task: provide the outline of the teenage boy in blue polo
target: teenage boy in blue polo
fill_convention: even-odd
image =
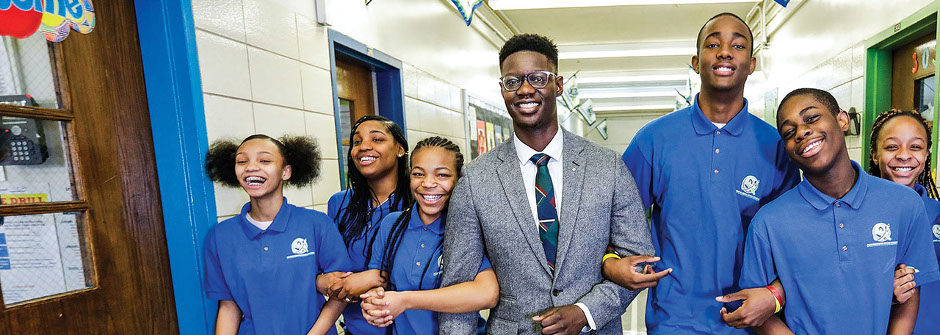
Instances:
[[[775,316],[756,329],[759,333],[776,333],[787,328],[797,334],[911,334],[917,314],[919,291],[902,304],[892,305],[895,267],[902,262],[921,271],[914,276],[917,284],[927,284],[940,279],[940,274],[931,243],[927,218],[923,202],[915,192],[902,185],[866,174],[848,155],[843,134],[848,128],[848,116],[829,93],[818,89],[803,88],[793,91],[782,100],[777,119],[778,129],[790,158],[802,170],[805,179],[796,187],[762,208],[754,218],[747,236],[740,287],[761,287],[776,279],[780,280],[788,293],[785,308],[786,324]]]
[[[745,334],[745,330],[729,327],[722,318],[726,311],[716,297],[738,291],[737,285],[745,233],[750,220],[760,207],[799,183],[798,171],[785,155],[781,141],[773,127],[748,112],[744,89],[748,75],[754,71],[757,61],[752,55],[752,35],[749,27],[735,14],[723,13],[708,20],[697,37],[697,55],[692,57],[692,66],[701,77],[702,87],[691,106],[656,119],[640,130],[621,157],[635,178],[646,208],[652,207],[652,236],[659,259],[641,256],[605,260],[605,277],[632,289],[651,287],[646,314],[647,329],[650,333]],[[657,262],[656,270],[673,272],[659,280],[631,287],[625,279],[638,262]],[[754,299],[747,299],[743,307],[760,303],[764,307],[755,309],[773,311],[774,297],[769,289],[744,292],[755,294]]]

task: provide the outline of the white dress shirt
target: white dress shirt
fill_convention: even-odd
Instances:
[[[524,143],[517,137],[513,135],[513,143],[518,157],[526,193],[530,207],[533,219],[532,224],[533,229],[538,229],[538,212],[536,203],[535,186],[538,167],[530,160],[532,156],[538,153],[547,154],[550,158],[547,165],[551,178],[555,200],[556,214],[559,219],[561,214],[563,183],[563,132],[560,127],[549,143],[542,151],[536,151]],[[575,303],[584,313],[589,325],[581,331],[586,332],[596,329],[596,325],[586,305],[582,303]],[[559,220],[559,225],[562,224]]]

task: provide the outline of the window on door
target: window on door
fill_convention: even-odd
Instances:
[[[77,156],[75,152],[73,114],[69,109],[69,98],[65,93],[66,80],[61,65],[61,52],[59,46],[46,41],[42,34],[38,32],[25,39],[2,37],[0,47],[0,291],[2,298],[0,309],[21,305],[44,298],[95,287],[95,278],[86,236],[88,210],[77,168]]]

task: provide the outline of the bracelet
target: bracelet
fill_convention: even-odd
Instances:
[[[782,308],[782,298],[778,291],[771,285],[766,286],[766,288],[774,295],[775,299],[775,309],[774,314],[778,313]]]
[[[602,263],[606,261],[607,259],[612,258],[620,259],[622,258],[618,255],[613,253],[607,253],[602,259]]]

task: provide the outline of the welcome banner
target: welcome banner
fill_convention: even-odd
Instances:
[[[95,27],[95,13],[91,0],[0,0],[0,34],[17,38],[25,38],[40,30],[47,40],[53,42],[59,42],[65,39],[71,30],[86,34],[90,33]]]

